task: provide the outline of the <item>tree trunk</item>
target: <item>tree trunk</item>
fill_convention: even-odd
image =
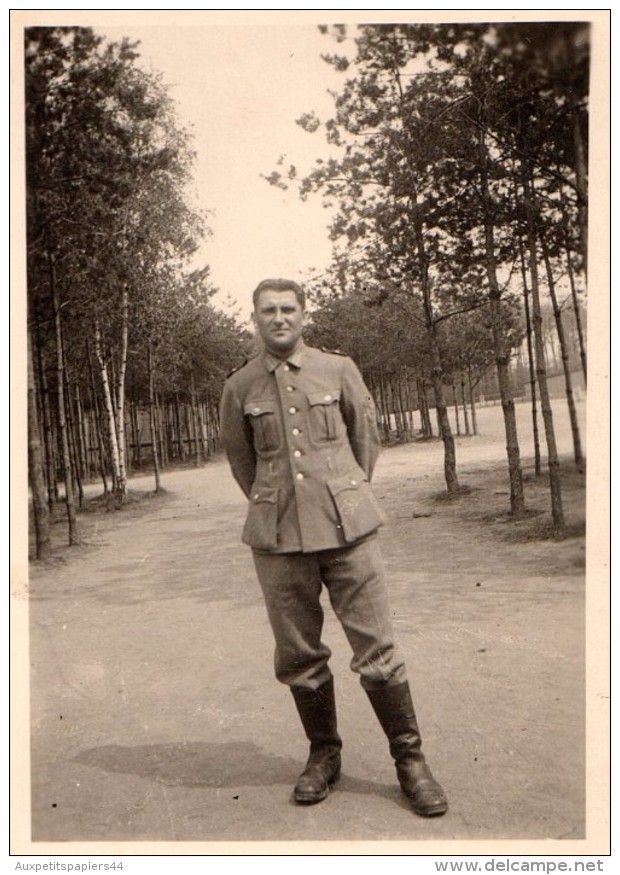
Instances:
[[[455,414],[456,428],[457,436],[460,436],[461,432],[458,400],[455,382],[453,380],[452,383],[453,403]]]
[[[422,434],[426,438],[433,438],[433,432],[428,403],[426,381],[423,379],[418,381],[418,393],[420,409]]]
[[[403,420],[404,438],[407,442],[411,441],[413,434],[411,424],[411,419],[408,406],[406,394],[406,387],[403,391],[403,378],[402,373],[399,373],[397,387],[400,407]]]
[[[97,438],[99,462],[99,470],[102,481],[104,496],[109,495],[109,489],[106,474],[106,459],[105,444],[101,422],[101,417],[91,353],[90,346],[87,346],[87,351],[91,388],[91,401],[95,424],[95,429]]]
[[[203,461],[207,462],[208,456],[208,447],[206,442],[205,433],[204,413],[203,402],[199,400],[197,404],[198,418],[198,422],[200,434],[202,457]]]
[[[469,397],[472,421],[472,432],[474,435],[478,435],[476,410],[474,389],[476,389],[472,379],[471,370],[468,370]]]
[[[155,481],[155,492],[159,493],[161,489],[159,458],[157,443],[157,434],[155,414],[154,374],[151,343],[149,341],[147,353],[148,380],[149,390],[149,410],[152,453],[153,470]]]
[[[444,475],[448,493],[452,494],[458,492],[460,487],[456,471],[456,458],[454,437],[451,430],[448,413],[444,397],[444,389],[442,381],[443,374],[437,324],[435,323],[431,296],[431,281],[428,268],[428,258],[425,245],[422,222],[416,196],[412,196],[412,202],[415,209],[413,215],[413,227],[422,278],[423,309],[431,356],[431,376],[435,398],[438,426],[444,449]]]
[[[51,551],[50,518],[44,477],[43,456],[40,438],[40,427],[36,402],[36,390],[30,326],[27,326],[27,367],[28,389],[28,456],[29,478],[32,496],[35,537],[35,555],[37,559],[44,560],[48,558]]]
[[[587,387],[587,359],[584,339],[584,335],[581,320],[581,309],[576,287],[575,279],[570,252],[568,246],[566,246],[566,261],[573,305],[573,311],[575,315],[575,322],[577,331],[579,348],[580,359],[584,378],[584,383]]]
[[[485,134],[481,130],[480,141],[481,191],[484,207],[485,269],[489,287],[489,296],[492,325],[493,343],[504,421],[510,488],[510,506],[512,515],[518,517],[525,513],[525,503],[515,407],[510,375],[510,352],[502,330],[501,307],[501,291],[497,276],[494,218],[494,206],[487,178],[487,154],[484,140]]]
[[[581,320],[581,310],[578,297],[575,279],[571,249],[569,242],[568,227],[570,226],[565,194],[563,188],[560,191],[560,199],[563,222],[563,246],[566,257],[567,270],[570,286],[578,338],[580,358],[584,377],[584,384],[587,385],[587,360],[585,343]]]
[[[122,294],[121,309],[121,338],[120,361],[117,377],[116,388],[116,418],[118,457],[118,477],[116,487],[116,498],[122,504],[126,502],[128,485],[127,480],[126,457],[125,414],[125,378],[127,362],[129,313],[128,292],[124,285]]]
[[[187,454],[190,459],[191,459],[194,453],[192,446],[193,439],[192,436],[191,421],[190,416],[191,408],[189,404],[184,402],[183,407],[185,423],[185,427],[187,438],[188,453]]]
[[[164,470],[168,465],[168,451],[162,406],[159,394],[155,392],[155,403],[156,421],[158,441],[158,446],[160,466]]]
[[[184,462],[186,457],[185,446],[183,431],[183,426],[181,416],[178,392],[175,395],[175,409],[176,427],[178,439],[178,452],[180,461]]]
[[[52,291],[52,302],[54,315],[56,342],[57,396],[58,425],[62,454],[63,477],[65,485],[65,496],[68,526],[69,545],[73,546],[79,544],[79,537],[73,489],[73,479],[65,407],[64,378],[64,360],[63,337],[60,304],[55,282],[55,269],[51,253],[49,257],[50,277],[50,283]]]
[[[39,379],[39,386],[42,400],[44,437],[43,443],[45,451],[46,478],[48,497],[48,505],[50,516],[52,518],[59,499],[58,490],[56,451],[56,437],[54,432],[49,387],[46,370],[43,364],[43,355],[38,332],[34,335],[37,340],[37,368]]]
[[[456,472],[456,461],[455,444],[449,420],[448,411],[444,395],[444,386],[442,380],[443,373],[438,342],[436,325],[430,325],[429,336],[433,368],[432,373],[432,382],[435,399],[436,411],[439,431],[444,447],[444,475],[448,493],[453,494],[459,491],[460,486]]]
[[[575,167],[578,198],[578,214],[581,248],[585,276],[588,276],[588,181],[587,164],[577,105],[573,90],[569,89],[569,102],[571,109],[573,121],[573,140],[575,160]]]
[[[470,431],[469,416],[467,406],[465,388],[465,381],[463,376],[461,376],[460,386],[461,392],[461,402],[463,413],[465,430],[466,436],[470,436],[471,432]]]
[[[584,461],[581,444],[580,433],[573,392],[568,349],[566,342],[561,310],[558,303],[551,263],[547,246],[543,238],[541,236],[541,245],[547,276],[549,292],[551,298],[560,348],[562,365],[564,374],[566,394],[573,443],[574,459],[577,469],[582,470]]]
[[[531,408],[535,463],[535,477],[541,476],[541,462],[540,441],[538,425],[537,396],[537,388],[532,337],[532,329],[526,267],[522,240],[519,236],[519,244],[524,297],[524,310],[526,322],[526,335],[531,401]]]
[[[78,506],[82,508],[84,499],[83,480],[81,475],[78,445],[78,440],[76,432],[76,425],[71,397],[71,387],[67,377],[66,361],[64,370],[65,376],[65,394],[67,413],[67,432],[69,440],[69,447],[72,463],[72,469],[74,477],[74,484],[77,490],[78,496]]]
[[[541,406],[547,445],[552,517],[557,538],[565,537],[565,522],[563,510],[559,460],[555,437],[552,412],[547,382],[538,274],[535,216],[532,202],[531,179],[531,172],[528,167],[524,183],[524,192],[526,211],[528,219],[528,240],[532,297],[532,305],[536,370],[541,402]]]
[[[381,411],[381,418],[382,422],[381,427],[384,439],[389,440],[391,429],[391,425],[388,406],[387,403],[385,380],[382,369],[380,369],[378,378],[379,398],[380,402],[379,406]]]
[[[100,330],[97,322],[95,328],[95,353],[99,366],[100,375],[103,391],[104,402],[107,419],[107,428],[109,451],[112,469],[112,489],[117,498],[120,494],[120,472],[119,453],[113,400],[107,366],[103,355]]]
[[[87,455],[87,439],[83,408],[79,384],[75,384],[75,400],[76,424],[78,443],[78,449],[82,479],[87,481],[90,477],[90,470],[89,461]]]

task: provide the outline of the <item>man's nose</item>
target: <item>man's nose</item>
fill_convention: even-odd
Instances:
[[[282,324],[284,321],[284,315],[282,311],[276,310],[274,321],[278,324]]]

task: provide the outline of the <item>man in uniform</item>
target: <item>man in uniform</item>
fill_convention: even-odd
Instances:
[[[225,384],[221,408],[221,437],[235,478],[250,502],[241,540],[250,546],[275,639],[275,672],[278,680],[289,686],[311,749],[308,761],[295,786],[294,797],[297,803],[311,804],[324,799],[340,772],[342,743],[337,728],[333,678],[328,663],[331,652],[321,639],[323,614],[319,598],[323,585],[353,650],[351,668],[356,672],[387,737],[401,787],[416,813],[426,817],[444,814],[448,801],[424,759],[404,664],[393,638],[381,558],[376,533],[385,518],[369,486],[379,447],[374,403],[352,359],[306,346],[302,338],[305,316],[304,292],[293,280],[271,279],[261,282],[253,293],[253,321],[263,344],[262,352],[231,375]]]

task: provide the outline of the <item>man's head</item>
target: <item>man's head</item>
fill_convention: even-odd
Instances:
[[[280,278],[276,279],[267,279],[260,282],[253,293],[253,303],[255,310],[257,305],[259,296],[263,291],[268,290],[280,292],[287,291],[293,291],[302,310],[305,310],[305,294],[303,288],[297,283],[291,280]]]
[[[270,279],[262,281],[253,292],[254,311],[252,317],[255,325],[267,350],[276,356],[285,357],[293,351],[299,342],[305,322],[305,296],[302,288],[294,281],[283,279]]]

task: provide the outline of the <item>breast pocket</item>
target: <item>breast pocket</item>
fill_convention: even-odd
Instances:
[[[344,435],[345,428],[339,405],[340,391],[335,389],[333,390],[326,390],[308,395],[310,432],[315,442],[335,441]]]
[[[276,399],[263,399],[249,402],[244,405],[244,414],[249,417],[252,425],[254,437],[254,446],[257,452],[264,453],[276,451],[281,445],[276,404]]]

